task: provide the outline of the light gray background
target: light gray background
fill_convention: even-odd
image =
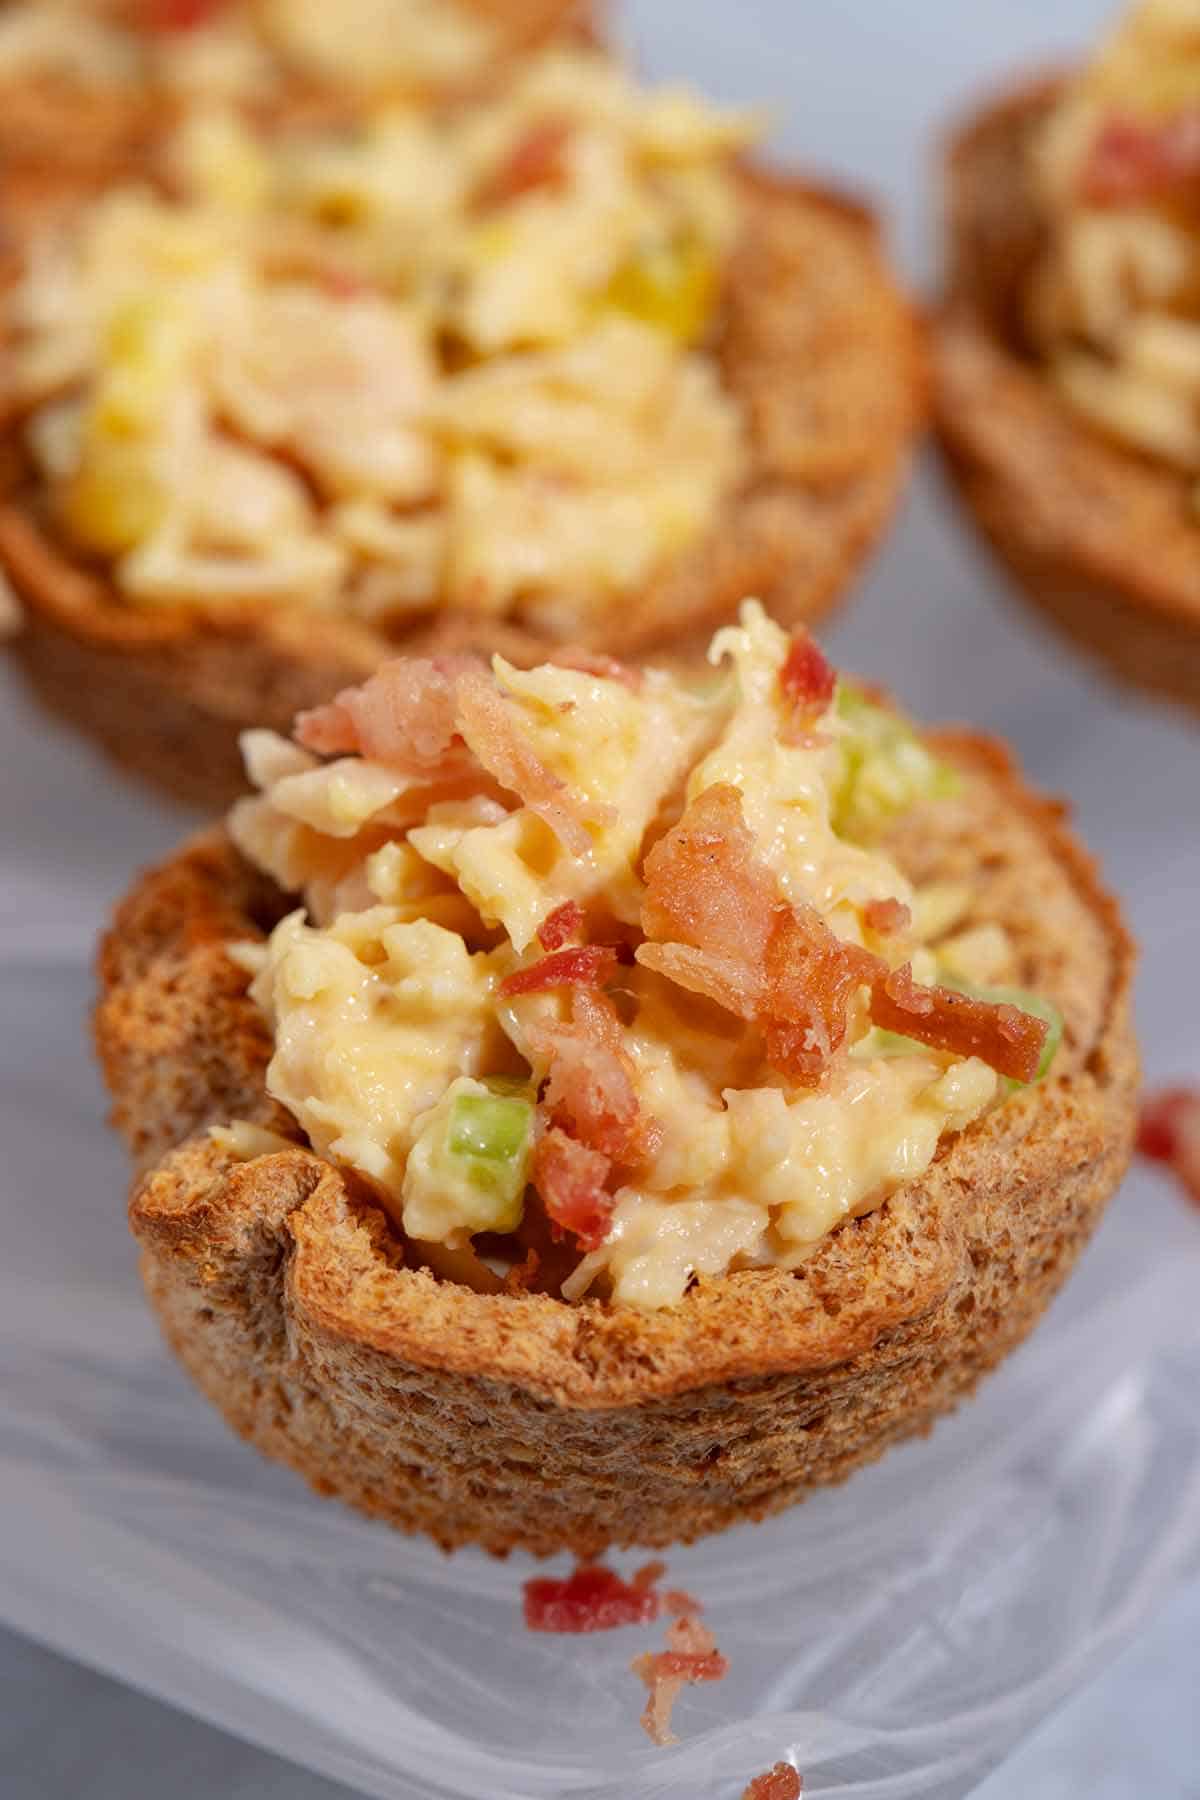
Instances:
[[[665,0],[633,0],[622,10],[632,41],[651,71],[692,76],[711,92],[735,100],[767,99],[775,106],[778,150],[880,198],[890,210],[894,242],[912,277],[925,281],[929,272],[929,155],[935,131],[963,98],[996,75],[1082,44],[1110,9],[1094,0]],[[0,1631],[0,1793],[4,1800],[131,1800],[170,1794],[174,1800],[333,1800],[346,1792]],[[1200,1791],[1200,1726],[1195,1705],[1200,1588],[1183,1592],[1116,1664],[975,1791],[980,1799],[1119,1800],[1193,1800]],[[3,732],[19,752],[0,758],[0,832],[9,851],[28,841],[43,894],[47,867],[56,871],[59,900],[32,920],[22,908],[19,877],[0,907],[0,956],[17,951],[25,962],[71,950],[125,883],[130,865],[165,850],[179,831],[175,820],[94,776],[84,790],[77,747],[63,738],[28,735],[16,700]],[[899,529],[833,641],[845,661],[888,679],[873,658],[876,622],[902,606],[912,612],[914,635],[928,629],[936,665],[940,634],[963,637],[995,602],[996,582],[977,565],[929,482],[923,479]],[[1032,766],[1070,767],[1070,750],[1056,738],[1053,687],[1032,679],[1028,693],[1007,696],[996,715],[1020,730],[1022,752]],[[988,656],[999,646],[998,678],[1026,679],[1034,635],[1016,619],[984,626]],[[87,831],[46,836],[43,818],[70,816],[71,797],[87,791]],[[1085,826],[1103,847],[1105,819],[1096,784],[1081,775]],[[1119,742],[1137,742],[1141,727],[1136,703],[1121,705]],[[922,683],[907,670],[902,690],[920,708]],[[1200,740],[1180,729],[1178,754],[1200,751]]]

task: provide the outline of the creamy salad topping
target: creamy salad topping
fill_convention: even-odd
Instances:
[[[248,733],[246,765],[259,792],[234,806],[229,829],[246,858],[304,900],[261,945],[238,948],[276,1041],[267,1084],[321,1153],[361,1176],[429,1266],[484,1289],[523,1285],[650,1308],[677,1303],[694,1280],[761,1265],[797,1266],[840,1221],[874,1207],[928,1166],[942,1141],[1047,1067],[1058,1029],[1045,1002],[1005,987],[1014,957],[1000,925],[968,926],[970,888],[945,882],[914,891],[878,841],[883,828],[917,801],[953,801],[956,780],[889,706],[836,680],[808,638],[790,639],[752,602],[711,647],[722,678],[696,690],[670,674],[577,657],[522,673],[503,662],[401,660],[297,723],[296,741]]]
[[[1034,175],[1047,227],[1047,247],[1033,275],[1027,309],[1031,335],[1048,356],[1053,378],[1069,401],[1109,435],[1191,473],[1200,471],[1200,0],[1143,0],[1128,10],[1107,42],[1068,86],[1035,144]]]
[[[709,529],[745,468],[741,415],[704,340],[740,217],[731,159],[754,133],[747,117],[718,112],[681,90],[644,91],[600,54],[560,49],[526,60],[498,95],[446,108],[399,103],[372,110],[355,129],[280,133],[263,140],[231,109],[190,110],[169,148],[170,193],[130,186],[109,192],[69,229],[42,237],[8,303],[11,387],[56,524],[75,548],[108,568],[120,597],[137,606],[287,601],[399,624],[441,606],[520,619],[567,638]]]

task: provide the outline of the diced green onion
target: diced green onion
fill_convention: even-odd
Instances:
[[[854,840],[870,839],[897,816],[921,801],[949,797],[959,789],[958,773],[932,753],[903,716],[870,700],[859,687],[843,681],[838,686],[835,709],[847,728],[838,739],[841,767],[834,786],[833,823],[839,834]]]
[[[449,1124],[448,1147],[452,1155],[502,1165],[510,1164],[523,1159],[527,1151],[532,1130],[533,1109],[528,1100],[491,1094],[483,1095],[459,1095],[454,1104]]]

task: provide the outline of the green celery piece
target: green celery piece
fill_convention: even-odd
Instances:
[[[849,729],[838,741],[841,761],[834,797],[834,825],[841,835],[870,837],[875,829],[920,800],[947,798],[959,790],[958,773],[927,750],[914,729],[901,715],[872,701],[852,682],[840,681],[836,696],[836,710]]]
[[[448,1136],[448,1150],[454,1155],[490,1163],[509,1164],[522,1157],[527,1149],[532,1130],[533,1108],[527,1099],[494,1094],[480,1095],[465,1094],[454,1101]]]

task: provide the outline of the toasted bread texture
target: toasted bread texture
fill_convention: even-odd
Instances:
[[[750,448],[747,477],[701,542],[664,570],[646,590],[613,604],[585,643],[617,656],[697,657],[747,592],[758,594],[783,623],[811,621],[832,606],[887,523],[925,404],[924,358],[913,315],[889,274],[873,220],[856,205],[789,179],[754,172],[744,180],[744,233],[729,270],[717,348],[727,388],[741,401]],[[217,811],[243,787],[236,736],[252,724],[288,730],[294,714],[364,676],[389,654],[469,647],[531,664],[545,657],[546,641],[504,622],[443,609],[399,640],[353,619],[283,609],[139,610],[123,603],[105,580],[79,566],[39,510],[38,495],[25,489],[0,510],[0,562],[23,603],[26,623],[11,645],[35,692],[52,711],[97,741],[119,764],[187,804]]]
[[[1073,641],[1122,679],[1200,710],[1200,519],[1193,501],[1194,479],[1101,435],[1057,393],[1021,340],[1020,294],[1039,249],[1040,226],[1027,175],[1029,141],[1053,104],[1061,84],[1052,78],[1027,83],[979,110],[950,143],[945,172],[948,288],[933,337],[934,408],[945,467],[967,511],[1026,599]]]
[[[441,1544],[593,1555],[609,1544],[664,1545],[776,1512],[877,1457],[893,1442],[924,1432],[1027,1334],[1072,1267],[1127,1166],[1133,1132],[1138,1068],[1129,1010],[1133,952],[1119,913],[1055,806],[1033,796],[994,744],[948,733],[937,744],[966,774],[962,796],[908,815],[890,850],[914,878],[971,882],[975,922],[1002,921],[1016,947],[1021,982],[1054,997],[1065,1013],[1066,1033],[1052,1072],[943,1145],[931,1168],[872,1213],[834,1229],[798,1271],[752,1270],[701,1283],[679,1305],[653,1313],[532,1293],[479,1294],[405,1264],[405,1247],[366,1192],[305,1147],[296,1124],[265,1092],[270,1036],[226,947],[267,929],[288,904],[213,831],[140,880],[120,909],[100,952],[96,1040],[119,1128],[138,1166],[129,1209],[147,1291],[173,1350],[235,1430],[325,1492],[401,1529],[425,1531]],[[236,1119],[254,1121],[294,1140],[296,1146],[240,1162],[206,1128]]]

